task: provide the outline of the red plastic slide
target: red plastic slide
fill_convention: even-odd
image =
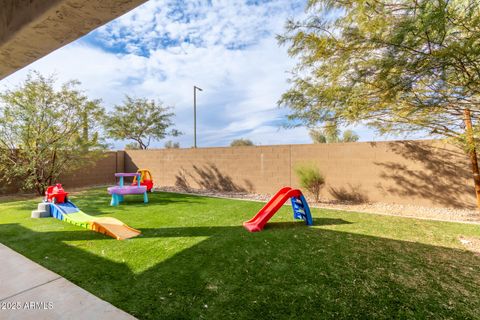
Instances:
[[[253,218],[248,221],[244,222],[244,226],[248,231],[253,232],[261,231],[265,225],[271,218],[283,205],[286,201],[293,197],[300,197],[302,194],[300,190],[289,187],[284,187],[277,192],[272,198]]]

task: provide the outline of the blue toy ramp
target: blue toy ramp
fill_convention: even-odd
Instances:
[[[292,207],[293,211],[294,219],[301,219],[305,221],[306,225],[310,226],[313,225],[313,220],[311,214],[310,209],[307,202],[305,198],[302,193],[300,196],[291,198]]]
[[[62,203],[56,204],[50,203],[51,211],[51,215],[55,218],[59,220],[64,220],[64,215],[79,212],[79,210],[72,202],[68,201],[64,202],[66,203]]]

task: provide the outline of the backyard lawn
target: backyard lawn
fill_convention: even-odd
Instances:
[[[480,256],[464,249],[459,237],[480,238],[480,226],[327,210],[312,210],[315,227],[307,227],[301,222],[292,222],[291,207],[283,207],[261,233],[248,233],[242,226],[242,222],[249,219],[262,207],[262,203],[163,193],[152,193],[149,205],[144,205],[139,197],[128,197],[125,204],[115,208],[109,206],[109,197],[104,189],[95,189],[72,197],[72,201],[84,212],[97,216],[112,216],[143,232],[141,237],[120,241],[53,219],[31,219],[29,214],[39,200],[0,200],[0,242],[66,278],[103,299],[141,319],[167,319],[178,318],[201,319],[303,318],[478,318],[480,314]]]

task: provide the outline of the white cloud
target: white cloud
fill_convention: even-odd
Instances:
[[[179,141],[184,148],[193,144],[193,96],[193,84],[205,89],[198,96],[198,141],[200,146],[215,146],[228,145],[233,138],[248,138],[259,144],[310,143],[306,129],[302,128],[292,130],[278,129],[287,111],[277,108],[276,104],[282,93],[288,88],[286,72],[292,68],[294,62],[286,53],[286,49],[277,45],[275,35],[282,32],[284,22],[289,16],[301,14],[303,1],[294,2],[285,0],[257,1],[259,5],[248,5],[246,1],[189,1],[179,5],[174,1],[150,1],[82,39],[54,52],[17,73],[0,82],[0,86],[12,86],[21,81],[29,70],[34,69],[46,74],[55,72],[60,80],[79,79],[90,98],[101,98],[108,108],[121,101],[124,94],[160,99],[167,104],[175,107],[177,127],[186,134],[173,140]],[[362,138],[372,134],[366,131]],[[155,146],[163,146],[162,141]],[[120,142],[117,147],[125,145]]]
[[[254,1],[238,0],[184,1],[172,0],[151,0],[144,5],[101,28],[98,32],[110,46],[124,47],[127,43],[131,52],[137,52],[153,50],[158,48],[171,46],[173,42],[181,43],[185,41],[193,43],[197,46],[209,47],[217,45],[237,48],[243,46],[257,43],[259,39],[274,32],[280,31],[288,16],[300,14],[305,4],[304,0],[293,1],[289,0]]]

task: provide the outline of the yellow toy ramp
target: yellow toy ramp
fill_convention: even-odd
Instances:
[[[138,236],[141,232],[124,224],[124,223],[119,220],[114,218],[110,218],[106,217],[107,218],[97,218],[92,221],[91,229],[100,233],[102,233],[112,237],[118,240],[122,240],[127,239]]]

